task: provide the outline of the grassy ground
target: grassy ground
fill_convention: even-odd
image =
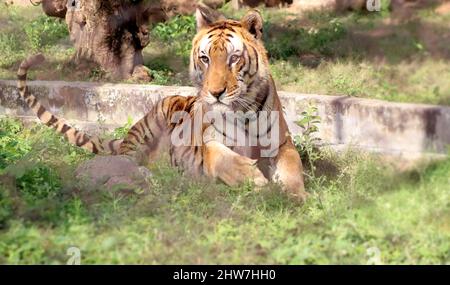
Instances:
[[[17,264],[34,264],[38,263],[65,264],[69,258],[66,254],[68,248],[74,246],[81,250],[81,263],[137,263],[141,264],[206,263],[268,263],[291,264],[331,263],[350,264],[380,263],[387,264],[430,264],[450,262],[450,190],[450,160],[419,166],[406,172],[400,172],[378,158],[349,151],[341,155],[324,152],[314,158],[315,171],[307,169],[307,187],[312,197],[302,205],[280,194],[274,184],[258,193],[253,192],[251,185],[234,188],[203,181],[195,182],[162,163],[150,167],[154,174],[150,194],[124,195],[100,189],[82,191],[72,174],[77,165],[92,156],[69,145],[47,128],[35,125],[25,128],[15,120],[1,119],[0,124],[0,263]]]
[[[280,11],[263,9],[263,15],[265,19],[265,41],[271,60],[272,71],[279,89],[306,93],[339,94],[404,102],[414,102],[450,105],[450,16],[437,15],[430,9],[420,10],[419,17],[404,23],[395,23],[389,20],[389,12],[385,9],[379,13],[360,14],[354,13],[339,15],[327,13],[309,13],[301,15],[284,10]],[[74,53],[70,43],[63,23],[45,18],[39,8],[2,8],[0,12],[0,78],[12,79],[21,59],[33,52],[42,51],[48,56],[48,62],[32,74],[32,78],[55,80],[110,80],[99,68],[89,69],[73,65],[70,60]],[[151,84],[189,85],[187,70],[190,42],[195,32],[194,17],[179,17],[165,24],[160,24],[153,28],[151,35],[152,42],[144,51],[145,63],[151,70],[154,80]],[[228,6],[221,10],[229,16],[238,17],[243,13],[235,14]]]

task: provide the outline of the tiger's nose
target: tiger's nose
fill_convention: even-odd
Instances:
[[[209,91],[211,95],[217,98],[218,98],[225,93],[226,89],[227,88],[224,88],[220,90],[211,90]]]

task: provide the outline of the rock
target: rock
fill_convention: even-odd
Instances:
[[[127,156],[97,156],[92,159],[81,164],[76,171],[76,177],[79,179],[81,187],[87,190],[105,189],[124,192],[127,193],[140,189],[145,191],[149,189],[150,185],[148,179],[152,174],[147,168],[140,166],[129,157]]]

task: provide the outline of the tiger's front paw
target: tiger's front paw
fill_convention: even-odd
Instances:
[[[236,186],[250,180],[258,187],[262,187],[268,183],[268,181],[263,174],[259,169],[256,164],[257,161],[240,155],[234,155],[227,159],[221,167],[221,171],[220,175],[221,179],[228,185],[232,186]]]

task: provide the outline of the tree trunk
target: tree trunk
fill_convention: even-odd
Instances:
[[[69,0],[65,19],[69,29],[71,39],[75,44],[77,60],[84,59],[91,60],[97,63],[104,69],[110,72],[117,77],[125,79],[132,77],[142,80],[150,80],[150,77],[145,70],[143,63],[142,49],[149,44],[148,22],[152,14],[158,9],[159,3],[155,1],[106,0]]]
[[[104,70],[121,79],[134,78],[147,81],[151,79],[143,65],[142,49],[149,44],[149,36],[148,25],[150,21],[159,22],[168,19],[158,0],[42,0],[42,7],[47,16],[64,18],[68,26],[70,37],[74,44],[76,50],[75,61],[87,60],[99,64]]]
[[[70,37],[75,46],[76,52],[75,61],[88,60],[98,64],[106,71],[122,79],[135,78],[141,80],[151,80],[143,64],[142,50],[149,44],[149,36],[148,23],[165,21],[168,17],[180,14],[194,14],[197,1],[173,0],[52,0],[42,0],[42,6],[45,13],[50,16],[64,18],[68,26]],[[215,6],[220,6],[224,1],[208,0],[206,1]]]

